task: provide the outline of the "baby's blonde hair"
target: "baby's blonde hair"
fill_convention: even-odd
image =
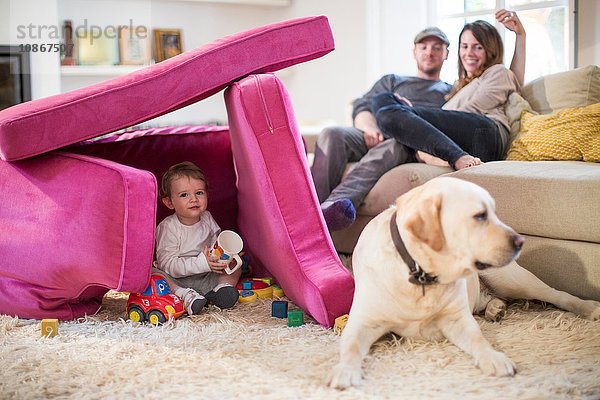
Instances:
[[[203,181],[205,184],[206,193],[209,189],[208,182],[202,170],[193,163],[188,161],[187,161],[171,166],[165,173],[162,178],[161,185],[161,192],[160,194],[161,198],[171,198],[171,189],[170,187],[173,180],[185,176]]]

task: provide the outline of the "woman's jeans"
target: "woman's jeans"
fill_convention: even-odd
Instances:
[[[493,120],[480,114],[466,112],[445,110],[426,107],[411,107],[407,105],[391,93],[382,93],[372,99],[371,108],[380,129],[386,138],[392,138],[410,148],[428,153],[449,162],[452,167],[461,156],[468,154],[479,158],[484,162],[502,159],[504,151],[499,128]]]

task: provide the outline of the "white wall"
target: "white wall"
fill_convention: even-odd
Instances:
[[[258,26],[293,18],[314,15],[328,15],[336,41],[336,50],[323,58],[292,67],[280,76],[290,93],[298,120],[300,124],[320,124],[331,121],[342,123],[346,115],[346,105],[363,91],[367,60],[363,56],[366,50],[365,33],[365,0],[352,0],[353,6],[349,8],[347,0],[293,0],[290,7],[275,7],[158,0],[147,1],[133,0],[59,0],[59,20],[72,19],[74,26],[82,25],[87,17],[89,25],[129,25],[129,19],[133,17],[133,24],[153,27],[182,29],[185,49],[191,49],[224,36]],[[215,120],[227,121],[222,92],[212,97],[151,122],[163,124],[173,123],[182,124]],[[90,83],[90,78],[68,77],[62,79],[64,92]]]
[[[592,64],[600,65],[600,0],[579,0],[579,11],[577,15],[579,22],[578,45],[579,43],[577,66],[584,66]]]
[[[38,35],[37,30],[33,30],[33,37],[20,38],[18,27],[21,25],[26,27],[32,24],[38,27],[56,24],[57,18],[57,11],[56,0],[0,0],[0,21],[2,26],[0,30],[0,43],[13,45],[26,44],[47,44],[58,43],[58,39],[50,39],[46,34]],[[31,70],[31,82],[32,98],[38,98],[60,93],[60,83],[57,78],[59,74],[59,53],[39,52],[30,52]],[[49,32],[44,29],[44,33]]]
[[[10,41],[10,0],[0,0],[0,44],[8,44]]]
[[[427,2],[423,1],[397,0],[378,0],[379,5],[378,18],[369,29],[380,34],[373,37],[374,41],[368,44],[373,47],[380,46],[380,64],[378,70],[373,70],[369,79],[373,82],[384,74],[393,73],[404,75],[415,75],[417,67],[413,57],[414,39],[417,33],[427,26]],[[392,32],[392,35],[383,35],[382,32]]]

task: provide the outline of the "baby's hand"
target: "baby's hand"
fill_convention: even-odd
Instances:
[[[226,266],[226,264],[218,262],[218,258],[210,253],[208,247],[205,247],[203,251],[206,257],[209,266],[212,272],[218,273],[219,274],[223,274]]]
[[[212,261],[208,261],[209,267],[210,267],[212,272],[219,274],[223,274],[224,272],[224,270],[227,265],[219,262]]]

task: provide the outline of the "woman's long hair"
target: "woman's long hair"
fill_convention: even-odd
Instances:
[[[458,72],[459,78],[447,98],[448,100],[461,89],[474,79],[478,77],[489,67],[496,64],[502,64],[503,60],[503,43],[499,33],[494,26],[487,22],[482,20],[478,20],[471,23],[465,24],[459,36],[458,57]],[[460,39],[465,31],[470,31],[477,41],[481,44],[485,51],[486,55],[486,59],[483,65],[469,78],[460,58]]]

